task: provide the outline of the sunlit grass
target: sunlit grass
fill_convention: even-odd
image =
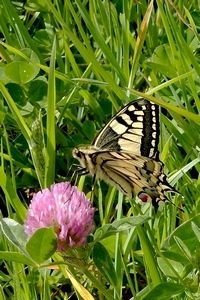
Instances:
[[[2,231],[0,256],[2,260],[1,279],[1,295],[6,299],[68,299],[72,295],[78,299],[95,296],[99,299],[130,299],[135,296],[139,299],[197,299],[199,295],[199,233],[200,189],[199,172],[200,119],[199,80],[200,75],[199,58],[199,11],[198,2],[180,1],[176,3],[169,1],[130,1],[58,1],[53,3],[49,0],[45,1],[45,5],[29,1],[24,6],[22,2],[11,2],[7,0],[0,0],[1,16],[0,20],[1,36],[0,52],[2,56],[0,78],[1,165],[0,170],[1,200],[2,218],[8,217],[19,223],[1,222]],[[53,257],[54,267],[50,261],[39,264],[27,255],[26,250],[15,238],[19,236],[32,193],[54,182],[71,179],[70,166],[75,162],[72,157],[72,149],[79,145],[90,144],[97,133],[111,116],[127,103],[140,95],[160,105],[161,113],[160,158],[163,162],[170,181],[180,194],[168,196],[172,203],[165,204],[156,210],[148,204],[141,206],[134,201],[130,202],[114,189],[101,182],[95,186],[93,196],[94,205],[96,209],[95,221],[96,227],[93,237],[80,260],[85,262],[84,267],[77,269],[77,257],[68,258],[64,261],[57,253]],[[78,183],[79,188],[91,198],[92,180],[83,176]]]

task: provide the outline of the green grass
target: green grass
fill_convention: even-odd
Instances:
[[[198,1],[145,1],[76,0],[72,1],[28,1],[24,4],[19,1],[0,0],[1,61],[0,66],[0,124],[1,142],[0,191],[2,216],[0,246],[1,267],[0,276],[1,286],[0,291],[2,299],[90,299],[88,293],[97,299],[173,299],[198,299],[200,295],[199,287],[200,209],[200,158],[199,154],[200,146],[200,84],[199,49],[200,13]],[[48,232],[49,244],[41,244],[38,256],[33,255],[39,245],[30,242],[29,253],[24,243],[23,224],[31,193],[58,181],[71,179],[70,166],[75,162],[72,157],[72,149],[81,144],[90,144],[97,133],[111,116],[124,105],[140,95],[160,105],[161,113],[160,157],[163,162],[170,181],[180,193],[170,198],[174,204],[163,205],[157,212],[148,204],[141,207],[134,200],[130,203],[116,190],[102,182],[95,187],[94,198],[96,228],[91,241],[82,254],[73,252],[72,256],[64,259],[55,253],[51,262],[44,259],[51,253],[52,234]],[[92,183],[91,178],[83,177],[79,181],[78,186],[90,197]]]

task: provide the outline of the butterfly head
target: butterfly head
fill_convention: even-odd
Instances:
[[[73,157],[79,161],[82,167],[86,169],[92,173],[92,169],[93,169],[91,165],[91,158],[95,151],[96,150],[91,147],[82,147],[78,148],[74,148],[72,153]]]
[[[82,159],[87,155],[93,154],[96,150],[96,148],[89,146],[87,147],[82,147],[74,148],[72,152],[73,157],[77,159],[77,160],[81,160]]]
[[[72,152],[73,157],[79,161],[83,168],[84,166],[85,168],[85,151],[82,150],[84,149],[78,148],[74,148]]]
[[[83,155],[82,151],[78,148],[74,148],[72,152],[73,157],[78,160],[80,160],[81,159]]]

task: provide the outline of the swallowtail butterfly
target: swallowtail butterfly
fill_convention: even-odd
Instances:
[[[119,111],[107,124],[100,132],[94,140],[91,146],[87,147],[73,149],[73,157],[80,161],[81,170],[84,174],[89,173],[97,179],[101,179],[117,188],[130,198],[136,195],[144,202],[150,199],[156,204],[155,202],[167,200],[165,192],[174,192],[173,187],[169,184],[163,171],[163,165],[159,160],[158,156],[159,130],[159,107],[155,104],[141,98],[139,100],[131,102]]]

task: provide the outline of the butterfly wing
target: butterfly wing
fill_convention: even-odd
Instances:
[[[83,168],[84,172],[88,171],[93,176],[103,180],[115,186],[131,199],[135,193],[142,201],[146,201],[147,195],[153,200],[167,200],[165,193],[169,191],[175,191],[167,181],[163,171],[163,164],[159,161],[158,156],[159,130],[159,110],[158,106],[144,99],[139,100],[131,102],[117,113],[100,132],[94,141],[91,147],[75,149],[73,153],[74,157],[79,160]]]
[[[139,155],[147,157],[158,158],[159,128],[159,109],[157,105],[148,101],[144,99],[141,99],[137,101],[133,101],[128,104],[116,114],[100,132],[95,139],[92,145],[98,149],[103,149],[119,151],[126,151],[134,153],[135,155]]]
[[[97,178],[102,179],[107,182],[114,186],[115,186],[131,199],[134,195],[138,195],[140,197],[141,193],[147,194],[154,202],[161,200],[165,201],[167,198],[165,194],[167,192],[174,191],[173,187],[170,186],[166,179],[166,177],[163,172],[163,164],[150,158],[139,156],[126,152],[103,151],[101,152],[95,152],[90,158],[96,167],[95,172]]]

